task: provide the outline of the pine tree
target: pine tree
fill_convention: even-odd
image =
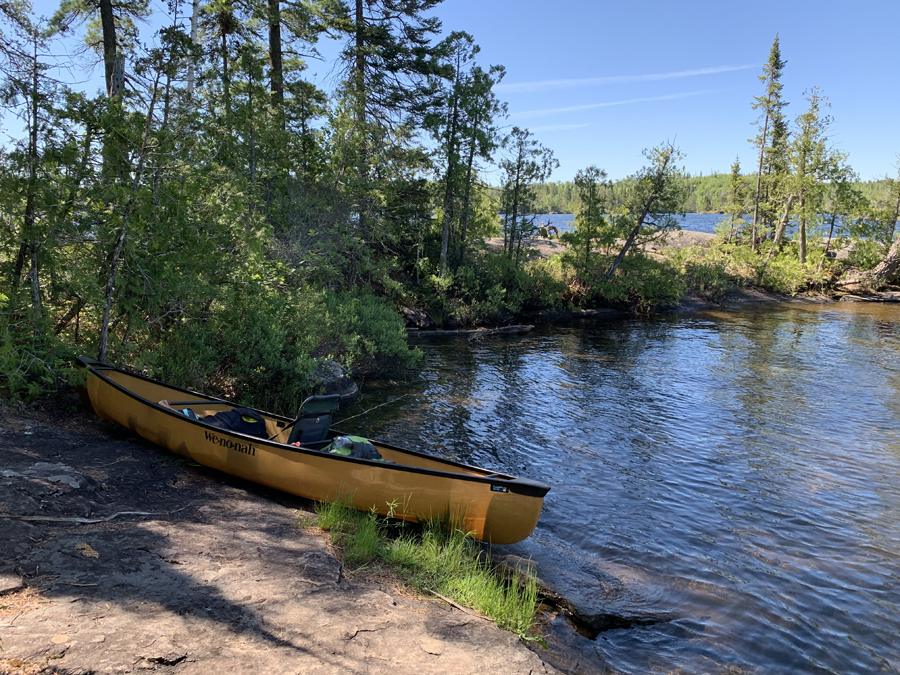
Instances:
[[[619,252],[604,273],[604,278],[610,279],[633,246],[642,239],[669,230],[679,228],[673,214],[683,213],[685,194],[683,169],[676,165],[683,156],[672,144],[667,143],[643,153],[650,163],[632,177],[621,209],[623,213],[616,218],[624,227],[625,240]]]
[[[343,165],[336,167],[340,175],[349,176],[348,186],[354,193],[361,228],[367,229],[367,221],[377,206],[380,183],[375,178],[379,150],[392,142],[390,136],[401,127],[417,128],[437,96],[436,77],[440,74],[439,53],[432,40],[440,31],[440,20],[425,14],[439,4],[441,0],[355,0],[351,6],[341,2],[341,13],[332,25],[332,32],[345,37],[346,43],[341,56],[345,70],[345,77],[340,90],[342,114],[346,121],[337,142],[344,144],[337,156]],[[408,135],[401,130],[399,136]]]
[[[441,46],[441,51],[448,54],[447,83],[438,106],[433,106],[423,121],[437,143],[436,166],[441,184],[441,218],[442,230],[440,260],[440,273],[443,277],[449,263],[455,268],[465,257],[473,191],[477,172],[476,159],[489,159],[499,143],[496,119],[505,113],[505,106],[498,102],[492,88],[503,77],[505,70],[496,66],[486,72],[474,64],[474,57],[479,51],[472,38],[467,33],[452,33]]]
[[[826,132],[833,118],[822,114],[822,108],[830,107],[827,98],[822,96],[817,87],[804,92],[810,107],[796,119],[797,132],[792,145],[793,181],[793,191],[797,198],[798,211],[799,259],[801,263],[806,263],[808,230],[812,221],[821,217],[825,207],[826,182],[831,176],[831,168],[834,162],[834,156],[828,152]]]

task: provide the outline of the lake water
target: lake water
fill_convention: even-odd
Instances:
[[[729,216],[713,213],[687,213],[684,218],[677,217],[677,222],[682,229],[686,230],[710,233],[714,233],[717,225]],[[535,221],[536,225],[544,224],[555,226],[561,232],[573,228],[574,214],[552,214],[550,215],[537,215]]]
[[[370,383],[354,413],[384,404],[352,421],[363,433],[552,484],[541,520],[533,536],[509,550],[536,560],[542,573],[594,621],[591,630],[576,631],[561,617],[548,624],[546,660],[571,673],[748,673],[774,675],[801,673],[900,673],[900,306],[844,303],[824,306],[777,306],[751,311],[659,316],[648,320],[628,318],[540,327],[528,334],[470,344],[463,338],[419,340],[425,365],[404,381]]]

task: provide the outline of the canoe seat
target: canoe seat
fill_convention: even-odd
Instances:
[[[301,405],[292,427],[288,441],[288,445],[299,441],[304,447],[317,444],[327,440],[327,435],[333,420],[334,415],[340,404],[340,395],[320,395],[307,398]]]

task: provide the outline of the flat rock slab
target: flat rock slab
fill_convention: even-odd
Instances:
[[[0,596],[20,590],[25,587],[24,581],[22,577],[16,573],[11,569],[0,569]]]
[[[152,671],[178,673],[411,673],[556,673],[513,635],[487,621],[380,584],[346,576],[326,539],[297,525],[303,502],[181,461],[110,427],[98,435],[65,432],[32,422],[27,434],[0,418],[0,571],[0,585],[24,579],[27,588],[0,596],[0,673],[128,673]],[[15,520],[5,516],[43,516],[41,520]],[[75,519],[97,520],[120,513],[107,521],[87,523]]]
[[[841,297],[841,301],[846,302],[870,302],[893,303],[900,303],[900,291],[882,291],[871,295],[863,296],[848,294]]]

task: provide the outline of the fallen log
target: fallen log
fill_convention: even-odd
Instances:
[[[407,336],[434,337],[444,337],[451,336],[470,335],[479,332],[480,329],[465,329],[443,330],[422,330],[414,328],[407,328]]]
[[[535,327],[532,325],[513,325],[490,329],[482,329],[469,336],[468,340],[472,342],[499,335],[523,333],[531,330]]]
[[[480,328],[476,329],[432,330],[407,329],[407,336],[430,337],[469,336],[468,340],[479,339],[499,334],[506,334],[523,333],[533,329],[534,325],[514,325],[512,326],[506,326],[493,329]]]

